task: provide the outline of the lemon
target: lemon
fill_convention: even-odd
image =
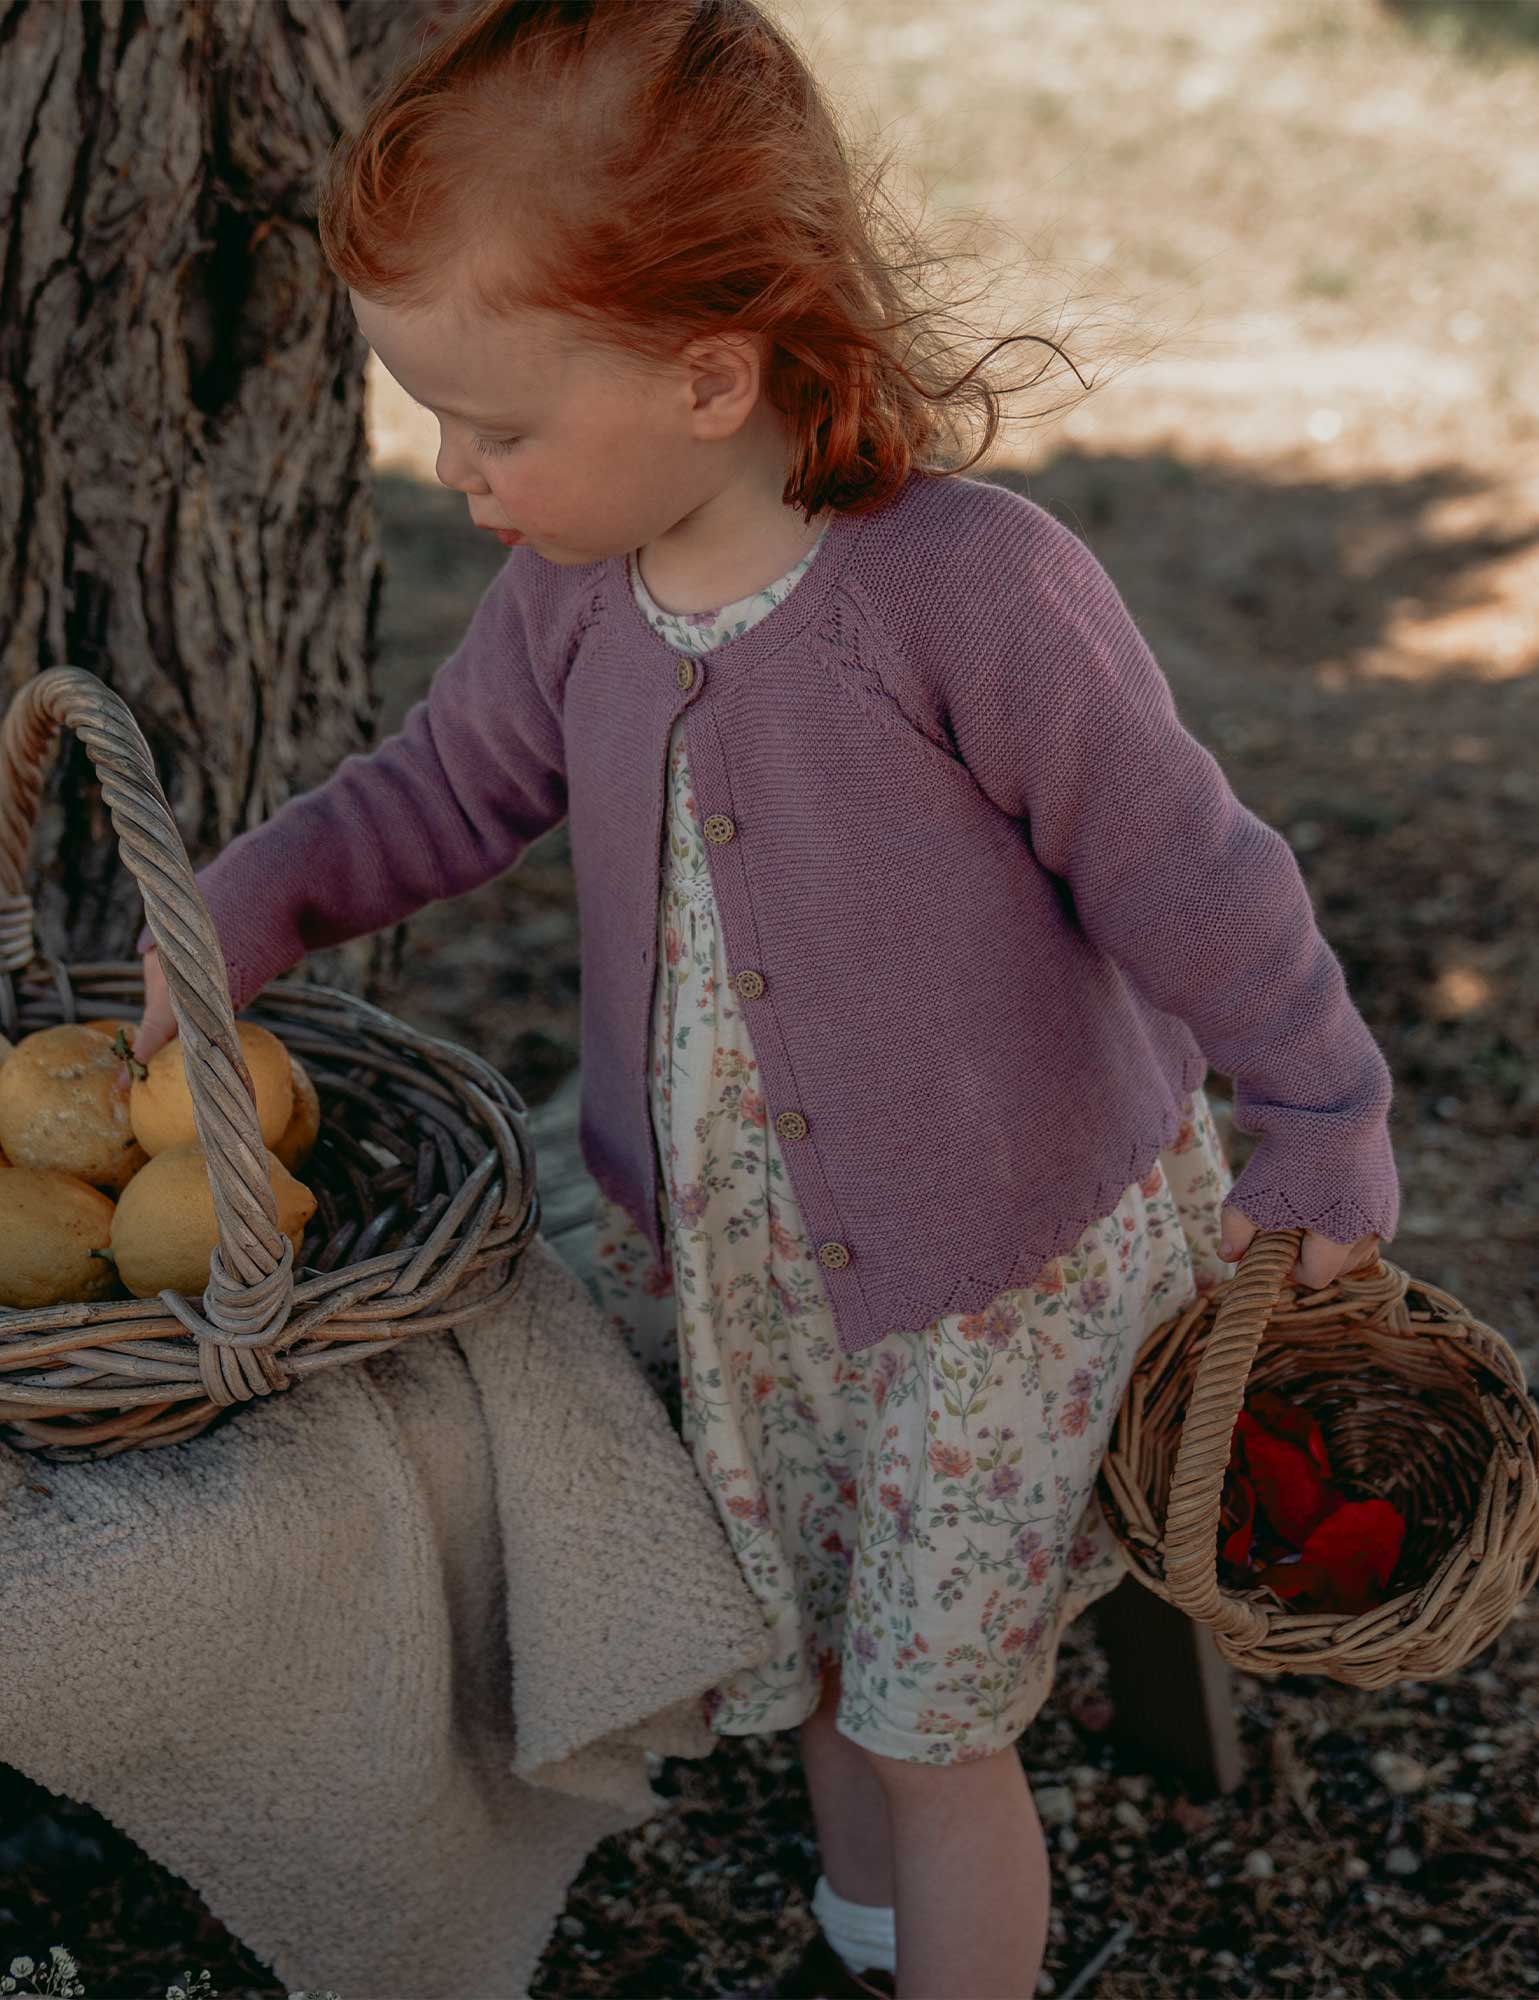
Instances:
[[[156,1051],[143,1078],[134,1079],[129,1100],[132,1135],[152,1158],[171,1147],[196,1142],[198,1137],[184,1065],[183,1041],[179,1035]],[[294,1087],[291,1062],[285,1044],[271,1031],[253,1022],[235,1023],[241,1055],[253,1083],[262,1142],[270,1150],[284,1134],[294,1109]]]
[[[129,1071],[104,1035],[80,1024],[62,1024],[25,1035],[0,1067],[0,1147],[13,1166],[69,1173],[88,1183],[114,1184],[129,1170],[135,1144],[127,1090]]]
[[[108,1252],[115,1215],[114,1205],[107,1196],[73,1176],[52,1170],[12,1167],[0,1174],[0,1306],[22,1309],[103,1298],[116,1290],[116,1273]]]
[[[292,1173],[308,1158],[319,1132],[321,1118],[320,1105],[313,1081],[299,1059],[290,1052],[294,1089],[294,1109],[288,1125],[273,1150]]]
[[[155,1152],[130,1182],[113,1211],[110,1246],[124,1284],[136,1297],[149,1297],[167,1289],[200,1297],[209,1280],[211,1257],[220,1235],[202,1146],[193,1141]],[[294,1177],[270,1150],[265,1154],[278,1212],[278,1225],[291,1239],[297,1261],[306,1224],[318,1205],[314,1194]]]

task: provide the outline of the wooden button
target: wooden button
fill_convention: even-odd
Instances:
[[[843,1269],[852,1261],[847,1247],[838,1241],[822,1243],[818,1249],[819,1262],[825,1267],[831,1269]]]
[[[744,970],[736,975],[732,984],[736,992],[743,998],[752,1000],[761,997],[765,990],[765,982],[761,974],[754,970]]]
[[[787,1111],[778,1115],[776,1119],[776,1130],[780,1137],[788,1139],[799,1140],[805,1138],[808,1128],[805,1118],[799,1112]]]
[[[736,828],[730,817],[723,815],[712,815],[704,821],[703,830],[706,838],[716,844],[725,844],[735,836]]]
[[[693,661],[686,657],[681,657],[677,659],[675,672],[677,684],[681,690],[687,691],[694,685],[695,669]]]

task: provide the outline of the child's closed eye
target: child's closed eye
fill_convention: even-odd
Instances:
[[[473,442],[473,447],[481,456],[496,455],[508,451],[521,440],[517,438],[503,439],[502,440],[477,438]]]

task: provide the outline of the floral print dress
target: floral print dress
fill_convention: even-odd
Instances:
[[[841,1670],[835,1725],[849,1740],[890,1758],[942,1764],[984,1757],[1013,1743],[1051,1689],[1061,1629],[1119,1582],[1127,1566],[1095,1499],[1096,1476],[1141,1340],[1163,1320],[1232,1272],[1217,1254],[1221,1209],[1233,1179],[1203,1090],[1192,1093],[1177,1136],[1121,1200],[1027,1286],[1002,1293],[980,1312],[943,1317],[922,1331],[896,1331],[854,1356],[841,1353],[819,1271],[760,1088],[750,1033],[732,991],[680,717],[670,741],[649,1075],[652,1120],[667,1184],[656,1189],[670,1266],[660,1270],[632,1217],[597,1195],[594,1294],[670,1408],[776,1642],[769,1659],[708,1691],[704,1712],[719,1734],[792,1729],[817,1707],[825,1671]],[[784,601],[817,556],[823,538],[777,583],[710,614],[670,614],[654,603],[631,557],[630,584],[643,613],[672,649],[698,655],[735,637]]]

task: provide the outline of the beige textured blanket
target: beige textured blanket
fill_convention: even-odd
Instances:
[[[768,1655],[764,1622],[666,1410],[578,1281],[538,1237],[516,1297],[457,1333],[422,1334],[388,1353],[316,1376],[187,1444],[66,1467],[0,1446],[0,1756],[47,1788],[91,1805],[199,1891],[216,1917],[294,1989],[331,1987],[348,2000],[496,2000],[525,1994],[571,1883],[595,1843],[656,1813],[645,1751],[693,1758],[714,1747],[698,1699],[717,1680]]]

